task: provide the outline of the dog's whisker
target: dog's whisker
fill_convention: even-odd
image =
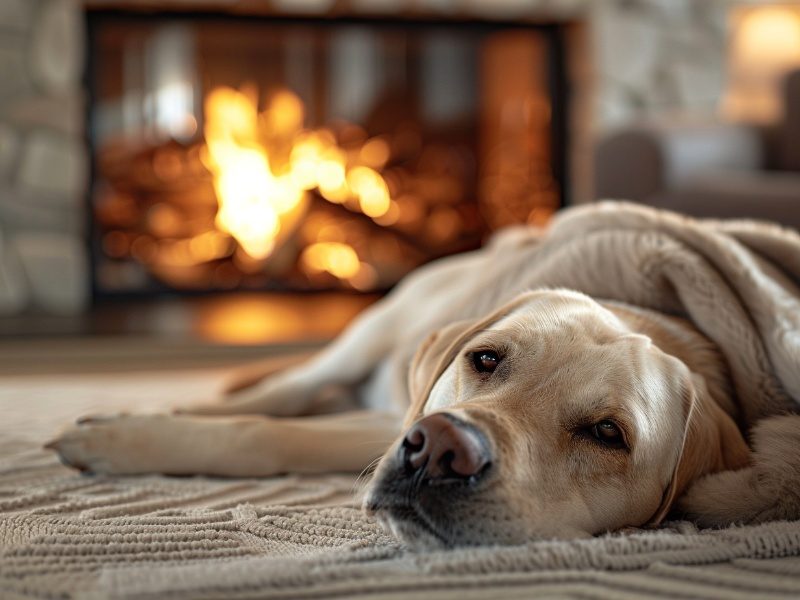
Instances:
[[[358,482],[363,478],[367,476],[376,466],[380,461],[382,457],[378,457],[373,460],[361,471],[355,481]]]
[[[369,463],[359,474],[351,487],[351,493],[355,493],[360,487],[366,484],[366,479],[372,472],[380,461],[382,457],[378,457]]]

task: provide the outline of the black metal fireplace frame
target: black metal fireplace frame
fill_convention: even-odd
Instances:
[[[92,305],[96,305],[110,301],[130,301],[153,296],[153,292],[105,292],[98,286],[96,277],[98,256],[101,251],[93,211],[93,196],[98,172],[92,132],[92,110],[97,97],[97,87],[94,79],[98,29],[107,21],[123,19],[139,22],[150,22],[155,19],[176,19],[194,21],[262,22],[272,24],[323,26],[335,24],[339,26],[359,25],[380,28],[403,28],[407,30],[436,28],[481,33],[516,30],[536,31],[544,36],[549,50],[548,81],[552,109],[550,127],[552,177],[558,187],[560,207],[569,205],[571,195],[568,150],[570,146],[569,113],[570,86],[568,74],[566,36],[570,23],[551,21],[514,21],[408,15],[376,16],[344,14],[318,15],[256,14],[229,12],[189,10],[151,10],[145,7],[95,8],[90,4],[84,13],[87,33],[83,84],[87,94],[85,109],[85,140],[90,153],[89,180],[85,196],[86,244],[89,258]],[[202,291],[176,291],[165,286],[155,294],[162,295],[201,296],[225,292]],[[361,294],[356,291],[340,293]],[[316,293],[299,291],[294,293]]]

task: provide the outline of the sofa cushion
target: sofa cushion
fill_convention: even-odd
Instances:
[[[678,188],[659,193],[648,199],[647,204],[703,218],[752,218],[771,221],[800,230],[800,173],[769,171],[738,171],[716,170],[693,177]]]

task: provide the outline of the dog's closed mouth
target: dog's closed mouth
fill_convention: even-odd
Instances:
[[[476,487],[481,481],[492,466],[492,462],[487,462],[478,473],[465,478],[463,477],[455,477],[435,478],[427,477],[421,480],[421,486],[426,486],[432,488],[441,487],[445,487],[453,489],[471,489]]]
[[[420,507],[410,504],[393,503],[385,505],[374,503],[367,507],[368,513],[376,516],[381,523],[390,529],[392,533],[404,541],[411,539],[418,539],[420,532],[427,535],[442,546],[449,547],[453,545],[448,536],[436,525],[431,517],[423,512]]]

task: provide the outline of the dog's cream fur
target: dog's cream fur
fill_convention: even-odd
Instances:
[[[342,336],[307,362],[270,375],[258,367],[240,373],[221,402],[189,407],[180,414],[97,417],[82,420],[50,444],[71,465],[97,473],[199,473],[230,476],[266,476],[286,472],[360,471],[383,455],[367,494],[366,507],[398,535],[411,542],[443,545],[523,541],[532,537],[575,536],[659,523],[683,495],[685,506],[710,524],[756,515],[791,513],[795,506],[782,512],[767,501],[726,499],[731,484],[752,485],[757,470],[772,469],[769,458],[753,459],[737,424],[741,419],[727,362],[714,344],[686,320],[618,301],[606,301],[561,288],[517,292],[510,276],[526,266],[520,258],[513,268],[496,268],[536,241],[536,235],[515,229],[482,251],[447,259],[418,270],[385,299],[362,314]],[[413,498],[403,498],[401,511],[391,490],[402,432],[420,416],[436,411],[452,412],[481,430],[491,442],[492,470],[476,489],[420,507]],[[628,447],[610,449],[585,436],[586,427],[608,418],[622,427]],[[478,377],[467,359],[469,352],[489,348],[501,350],[502,366],[488,378]],[[701,478],[711,473],[724,473],[723,479]]]

